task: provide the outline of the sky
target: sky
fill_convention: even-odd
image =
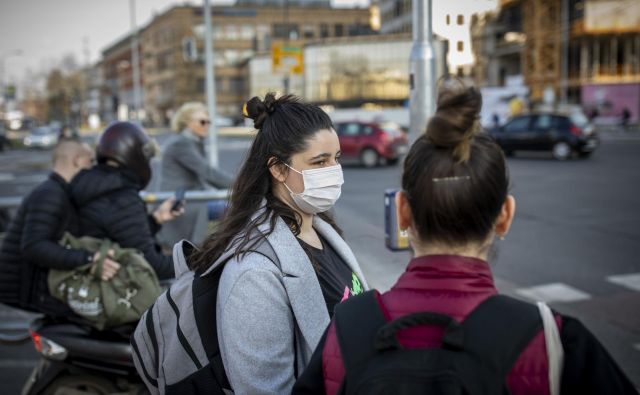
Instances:
[[[0,0],[0,63],[4,63],[4,78],[7,83],[16,82],[21,86],[34,76],[26,71],[37,73],[47,71],[60,62],[64,54],[73,53],[80,64],[97,61],[100,57],[101,50],[130,31],[129,0]],[[203,0],[180,1],[172,0],[136,0],[136,19],[139,26],[146,24],[152,17],[154,13],[160,13],[174,5],[186,3],[202,6]],[[369,0],[332,0],[335,6],[363,5],[369,5]],[[212,5],[227,4],[233,2],[227,0],[212,0]],[[15,51],[21,51],[21,55],[16,55]]]

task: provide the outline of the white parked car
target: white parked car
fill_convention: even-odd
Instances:
[[[30,148],[51,148],[57,143],[58,139],[58,130],[47,126],[42,126],[34,129],[28,134],[24,137],[23,142],[24,146]]]

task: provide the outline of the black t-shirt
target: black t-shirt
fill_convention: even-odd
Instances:
[[[316,248],[297,238],[302,247],[304,248],[311,254],[316,273],[330,317],[333,316],[335,306],[342,301],[351,296],[362,293],[364,290],[358,277],[332,247],[329,243],[319,236],[322,243],[323,249]]]

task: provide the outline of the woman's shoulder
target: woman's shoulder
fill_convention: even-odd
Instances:
[[[194,145],[194,142],[182,133],[175,133],[169,137],[163,146],[165,153],[168,151],[172,151],[178,149],[182,149],[190,147]]]

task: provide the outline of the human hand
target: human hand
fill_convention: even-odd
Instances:
[[[179,209],[175,210],[171,210],[171,209],[176,201],[173,197],[164,201],[153,213],[154,218],[158,224],[162,224],[165,222],[170,221],[182,215],[185,211],[184,207],[180,207]]]
[[[113,250],[109,250],[106,257],[104,259],[102,264],[101,277],[101,281],[108,281],[116,275],[117,271],[121,268],[120,264],[112,259],[114,252]],[[100,258],[100,252],[95,252],[93,259],[94,263],[91,269],[91,273],[94,274],[97,263]]]

